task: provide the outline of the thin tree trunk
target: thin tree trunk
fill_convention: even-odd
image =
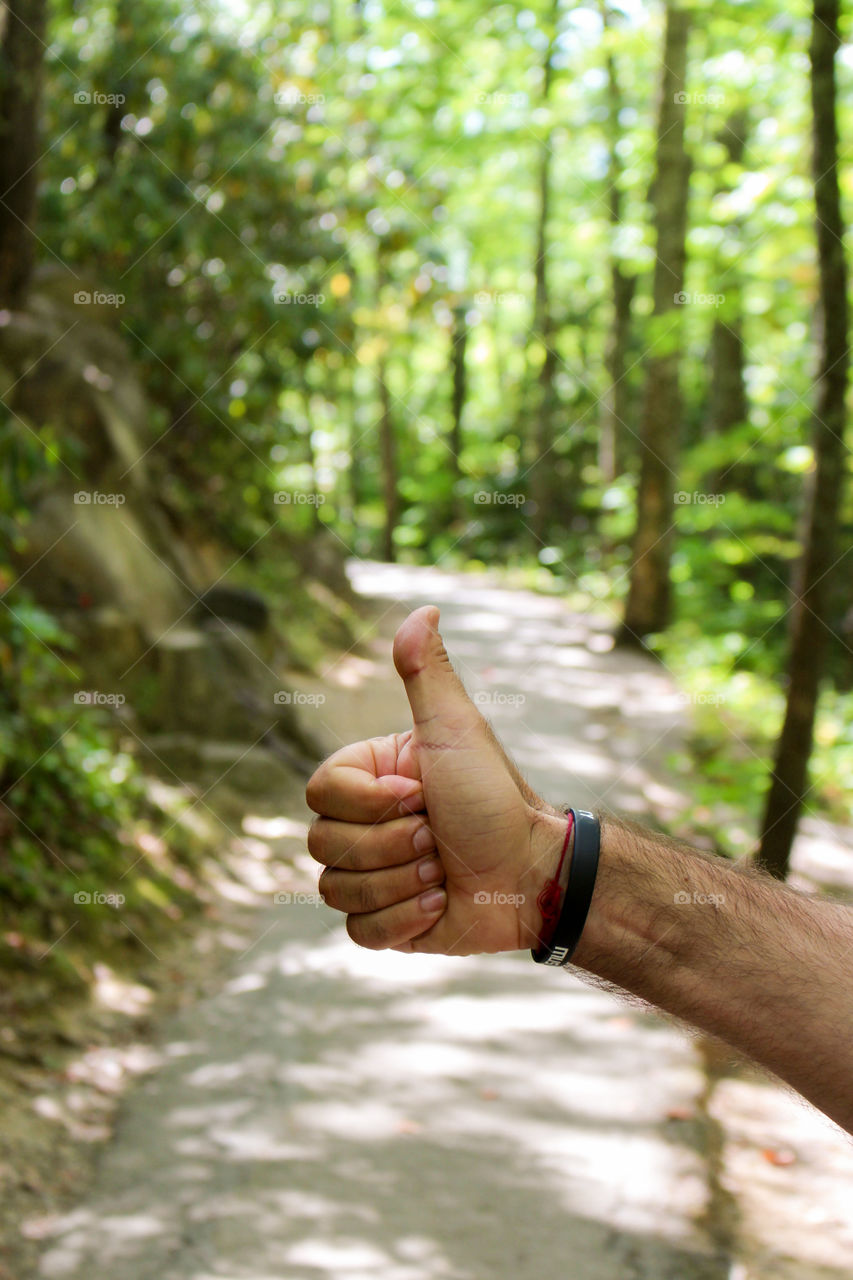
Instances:
[[[538,543],[544,542],[553,519],[554,494],[553,473],[555,460],[553,452],[556,399],[554,382],[557,366],[557,356],[554,348],[555,328],[550,291],[548,229],[550,206],[553,133],[549,130],[541,145],[538,183],[539,195],[534,264],[535,293],[533,327],[533,340],[544,348],[537,376],[534,400],[532,440],[533,454],[531,465],[531,495],[534,505],[530,526]],[[559,15],[559,0],[554,0],[549,20],[549,41],[543,64],[542,108],[548,110],[554,78],[552,63]]]
[[[26,292],[34,264],[35,242],[33,230],[36,203],[39,126],[46,19],[46,0],[7,0],[0,50],[0,206],[0,306],[19,306]]]
[[[305,407],[305,418],[307,425],[305,436],[305,452],[310,474],[310,490],[312,514],[312,524],[315,530],[319,528],[321,522],[319,518],[319,502],[318,471],[316,455],[312,438],[311,423],[310,394],[307,388],[303,386],[303,403]]]
[[[624,272],[615,252],[611,252],[611,277],[612,311],[610,327],[606,342],[605,361],[608,384],[602,399],[602,415],[600,425],[598,459],[604,482],[611,483],[621,471],[620,439],[629,417],[629,393],[626,378],[631,319],[631,307],[636,285],[636,276]],[[622,220],[622,194],[619,186],[623,168],[616,146],[623,132],[618,118],[623,104],[615,60],[609,50],[605,59],[607,77],[608,199],[611,234],[615,237]],[[612,15],[606,2],[602,0],[600,7],[602,22],[606,33]]]
[[[452,486],[450,502],[450,514],[452,523],[462,518],[460,484],[462,477],[460,458],[462,447],[462,420],[467,397],[467,377],[466,354],[469,330],[466,318],[466,306],[461,304],[454,307],[454,322],[451,339],[452,343],[451,359],[452,369],[451,429],[449,443],[451,458]]]
[[[101,181],[110,179],[115,166],[116,155],[122,139],[121,121],[127,113],[127,103],[131,96],[130,79],[122,76],[109,87],[118,100],[108,105],[103,127],[104,163],[100,177]],[[117,0],[115,14],[113,45],[114,62],[116,66],[136,68],[136,64],[130,52],[134,35],[134,0]]]
[[[745,421],[748,415],[745,379],[745,351],[743,337],[743,324],[739,284],[728,286],[727,301],[732,307],[733,314],[726,321],[716,317],[712,331],[710,354],[711,373],[707,422],[709,434],[718,435]],[[734,292],[738,296],[733,303],[731,296]]]
[[[399,519],[399,502],[397,482],[397,468],[396,445],[390,393],[387,381],[387,364],[384,356],[379,360],[378,373],[378,387],[381,409],[379,425],[382,488],[385,510],[382,537],[382,555],[386,561],[395,562],[394,533]]]
[[[670,615],[670,564],[674,481],[678,463],[681,422],[681,400],[678,375],[681,352],[679,304],[684,284],[688,193],[690,166],[684,143],[685,119],[685,84],[690,17],[689,12],[667,4],[659,117],[656,174],[651,195],[656,231],[653,320],[655,340],[646,364],[646,382],[640,429],[641,465],[637,498],[637,517],[629,590],[624,621],[617,637],[620,644],[638,645],[647,634],[665,629]]]
[[[719,276],[721,282],[720,289],[725,295],[722,311],[717,310],[712,331],[710,351],[711,373],[709,391],[707,426],[709,434],[723,434],[746,419],[748,412],[745,378],[745,351],[743,337],[743,317],[741,280],[735,263],[734,269],[728,272],[721,266]],[[729,117],[719,139],[727,151],[727,164],[738,166],[742,164],[745,149],[747,125],[745,113],[739,110]],[[720,189],[726,191],[732,189],[729,184]],[[735,234],[740,231],[735,223]]]
[[[344,410],[348,424],[348,461],[346,473],[346,501],[349,507],[348,517],[351,528],[351,535],[355,537],[358,526],[358,512],[361,501],[361,427],[358,421],[357,402],[354,371],[348,369],[345,389],[341,395],[339,403]]]
[[[837,531],[843,479],[845,407],[849,366],[847,272],[843,243],[844,232],[837,175],[838,149],[836,114],[835,56],[839,43],[839,0],[814,0],[810,53],[813,121],[813,166],[820,287],[821,356],[812,433],[815,467],[810,480],[807,510],[807,527],[792,618],[787,703],[764,814],[758,860],[763,867],[781,880],[787,874],[792,846],[807,784],[814,724],[827,637],[827,582],[837,556]]]

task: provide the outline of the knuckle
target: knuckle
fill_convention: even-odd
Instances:
[[[318,883],[318,891],[322,894],[325,904],[333,908],[338,909],[337,878],[331,870],[327,868],[320,875]]]
[[[364,840],[356,840],[354,843],[350,844],[346,851],[346,866],[348,870],[355,871],[365,871],[369,869],[369,863]]]
[[[366,922],[358,915],[348,915],[346,923],[347,933],[353,942],[366,949],[377,950],[383,949],[388,945],[382,927],[374,922]]]
[[[315,818],[308,830],[306,843],[308,851],[315,859],[322,852],[323,846],[323,836],[322,819]]]
[[[358,888],[358,894],[359,904],[363,912],[368,913],[378,909],[381,906],[375,881],[371,876],[367,875],[360,882]]]
[[[307,805],[316,813],[322,813],[328,792],[327,779],[327,772],[324,764],[314,773],[307,783],[305,793]]]

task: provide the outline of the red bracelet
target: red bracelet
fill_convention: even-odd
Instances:
[[[562,901],[566,886],[561,885],[561,873],[571,838],[574,822],[574,813],[569,810],[567,829],[557,869],[553,878],[547,881],[537,898],[537,905],[542,916],[542,928],[540,938],[541,947],[547,948],[550,944],[560,918]]]

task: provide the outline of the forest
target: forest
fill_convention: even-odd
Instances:
[[[303,786],[320,749],[281,688],[283,671],[317,671],[324,654],[357,646],[364,622],[344,570],[349,559],[500,573],[508,583],[607,617],[613,649],[651,654],[678,684],[691,722],[687,752],[674,761],[693,797],[680,822],[722,855],[752,858],[784,880],[801,818],[853,824],[853,495],[847,417],[849,351],[847,230],[853,210],[853,54],[838,0],[647,3],[642,0],[314,0],[310,2],[9,0],[0,16],[0,605],[0,872],[3,972],[32,986],[23,1003],[37,1013],[54,990],[86,991],[96,949],[138,958],[162,919],[190,919],[224,820],[203,799],[226,767],[236,790]],[[98,905],[127,867],[122,921]]]

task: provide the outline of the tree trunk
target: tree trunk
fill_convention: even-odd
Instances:
[[[533,402],[533,429],[531,435],[533,450],[530,491],[534,506],[530,524],[536,541],[541,544],[546,540],[553,520],[554,492],[553,480],[554,458],[554,421],[556,402],[554,382],[557,366],[557,356],[554,348],[555,330],[549,278],[548,224],[550,213],[550,199],[552,152],[552,132],[550,128],[541,145],[539,169],[539,199],[536,233],[534,270],[535,288],[533,340],[543,347],[543,357],[538,371]],[[541,106],[548,110],[554,77],[552,64],[559,16],[558,0],[554,0],[549,21],[549,41],[543,64]]]
[[[611,252],[611,276],[612,314],[605,352],[605,365],[608,382],[602,401],[598,456],[599,466],[605,483],[612,483],[621,471],[620,438],[629,416],[629,395],[626,379],[632,303],[637,277],[624,272],[616,254]],[[608,202],[611,233],[615,236],[622,219],[622,194],[619,185],[623,168],[616,146],[623,132],[618,118],[622,107],[622,97],[613,53],[608,51],[605,60],[607,79]],[[607,3],[603,0],[599,8],[606,34],[611,16]]]
[[[460,484],[462,477],[460,458],[462,447],[462,419],[467,398],[467,378],[466,353],[469,331],[466,316],[466,305],[460,304],[454,308],[454,323],[452,331],[452,349],[451,354],[452,376],[451,425],[449,444],[451,457],[452,487],[450,501],[450,518],[453,523],[462,518]]]
[[[305,417],[307,428],[305,435],[305,456],[310,476],[310,491],[312,514],[312,525],[316,531],[322,523],[319,518],[319,506],[320,498],[318,482],[318,473],[317,460],[312,437],[311,420],[312,415],[310,405],[311,394],[307,387],[303,387],[303,403],[305,407]]]
[[[131,82],[128,75],[121,75],[117,81],[111,83],[110,90],[120,101],[108,104],[103,129],[104,157],[100,180],[109,181],[115,167],[116,155],[122,140],[121,122],[128,110],[127,103],[132,97]],[[129,67],[133,70],[137,67],[131,51],[134,35],[134,0],[117,0],[115,14],[113,45],[113,64],[122,68]]]
[[[744,373],[745,367],[745,354],[739,284],[728,286],[727,302],[731,305],[733,314],[726,320],[716,317],[712,331],[710,355],[711,373],[707,421],[709,434],[721,434],[747,419],[748,411]],[[734,301],[731,296],[734,292],[737,296]]]
[[[743,338],[742,297],[741,281],[737,269],[738,254],[733,270],[728,272],[722,263],[719,267],[719,277],[725,298],[722,311],[717,309],[711,337],[710,356],[711,375],[709,389],[707,427],[709,434],[722,434],[747,419],[748,411],[745,378],[745,351]],[[745,148],[747,125],[745,113],[739,110],[729,117],[719,139],[726,149],[728,165],[742,165]],[[735,232],[740,246],[739,225],[735,223]],[[719,189],[725,191],[732,189],[729,184]]]
[[[617,637],[620,644],[639,645],[647,634],[665,629],[670,615],[670,563],[674,480],[678,465],[681,410],[678,370],[681,350],[679,305],[684,285],[687,212],[690,166],[684,143],[686,97],[684,91],[690,18],[686,11],[667,4],[659,116],[656,173],[650,198],[657,232],[654,278],[653,340],[646,366],[646,382],[640,429],[641,465],[637,498],[637,517],[629,590],[624,621]]]
[[[378,370],[378,386],[381,409],[379,424],[381,473],[385,513],[382,536],[382,556],[388,562],[395,562],[394,532],[398,523],[399,511],[396,447],[390,393],[387,382],[387,368],[385,356],[380,359]]]
[[[0,306],[19,306],[28,286],[34,262],[35,239],[33,231],[36,203],[39,127],[46,18],[46,0],[10,0],[5,6],[5,21],[0,49],[0,228]]]
[[[837,531],[844,467],[845,403],[849,368],[847,274],[843,243],[844,232],[837,175],[838,151],[836,116],[835,56],[839,43],[839,0],[814,0],[810,53],[813,121],[813,167],[820,288],[818,313],[821,326],[821,356],[812,433],[815,466],[810,480],[807,504],[807,527],[792,616],[787,703],[764,814],[758,862],[780,880],[787,875],[791,849],[807,785],[808,768],[827,634],[827,581],[836,560]]]

